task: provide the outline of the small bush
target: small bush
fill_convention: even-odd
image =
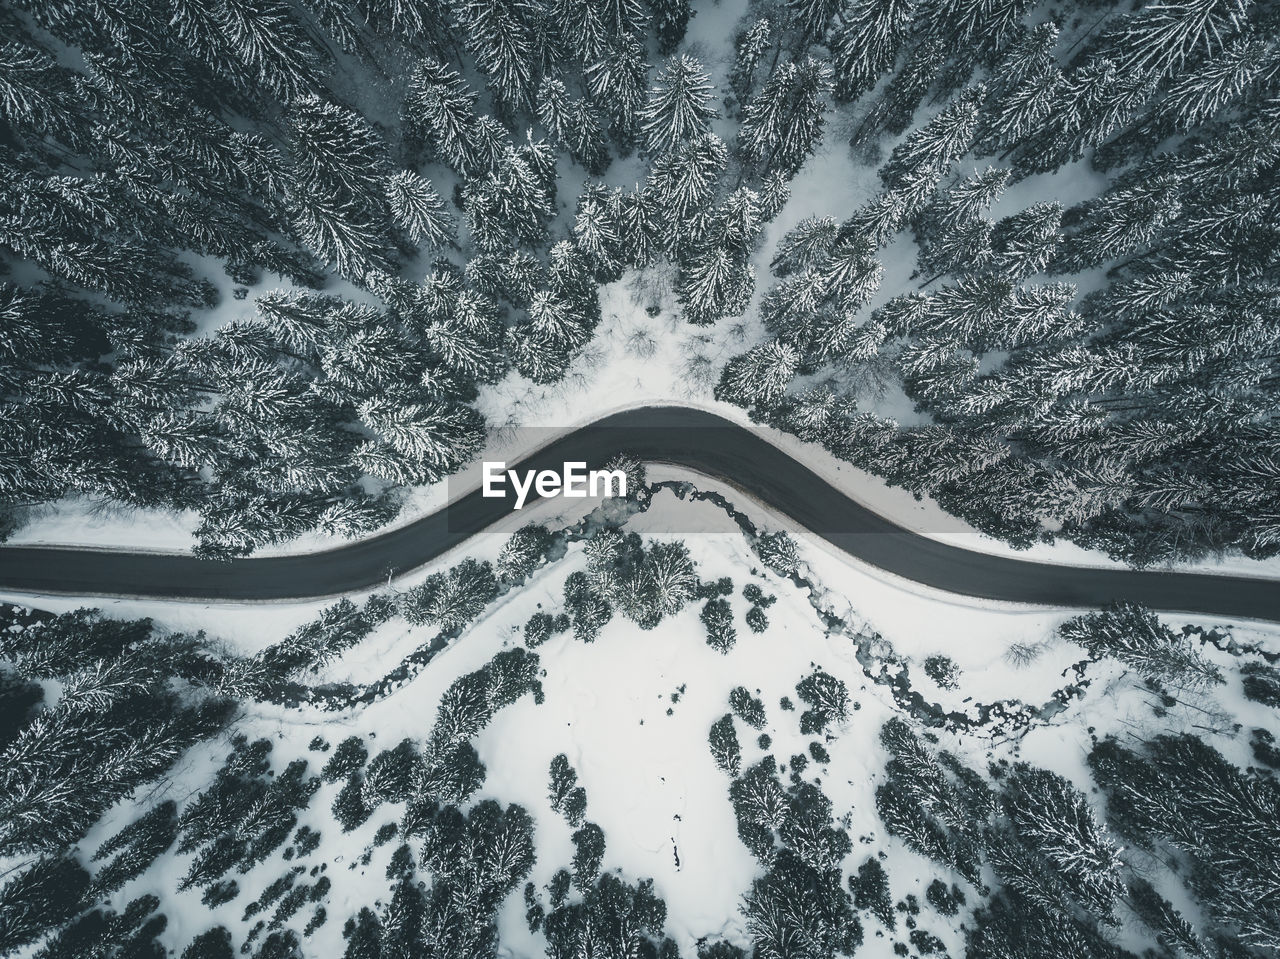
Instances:
[[[768,629],[769,622],[768,618],[761,607],[757,606],[752,606],[747,612],[745,616],[745,621],[749,628],[755,633],[759,634],[764,632]]]
[[[950,657],[939,654],[928,657],[924,662],[924,671],[939,687],[950,690],[958,688],[959,683],[960,669]]]

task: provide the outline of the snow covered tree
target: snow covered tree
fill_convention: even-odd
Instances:
[[[457,172],[470,173],[480,168],[474,142],[478,117],[476,111],[477,94],[470,90],[461,76],[453,69],[432,59],[424,59],[417,64],[411,74],[405,104],[406,117],[416,128],[427,146]]]
[[[790,61],[778,67],[766,81],[762,89],[745,107],[738,139],[739,146],[745,157],[758,166],[761,175],[775,171],[793,175],[815,148],[822,134],[826,109],[825,96],[832,89],[831,69],[825,62],[811,57],[800,62]]]
[[[668,60],[658,73],[655,86],[649,91],[647,103],[639,112],[640,126],[648,150],[655,154],[667,153],[683,142],[708,133],[711,120],[716,116],[710,79],[700,63],[684,54]]]
[[[736,777],[740,768],[741,751],[734,726],[732,714],[727,713],[711,725],[709,736],[711,752],[717,766],[732,777]]]
[[[572,863],[574,885],[580,892],[587,893],[594,884],[599,872],[606,846],[604,833],[596,823],[588,822],[573,833],[572,838],[575,849]]]
[[[724,598],[714,598],[706,601],[699,616],[706,630],[706,643],[724,654],[736,643],[736,631],[733,623],[731,607]]]
[[[465,213],[473,241],[484,252],[497,252],[515,245],[533,245],[544,237],[547,223],[555,209],[554,173],[544,165],[550,160],[544,143],[531,143],[521,148],[507,147],[495,170],[487,176],[470,182],[464,190]]]
[[[739,106],[751,98],[754,88],[757,68],[765,52],[773,44],[773,24],[766,18],[758,18],[734,37],[735,56],[729,76],[729,82]]]
[[[687,319],[694,324],[705,325],[727,316],[739,315],[746,309],[754,288],[754,269],[739,256],[722,247],[716,247],[692,259],[682,271],[678,283],[678,295]]]
[[[456,231],[453,219],[429,180],[411,171],[399,171],[387,180],[387,196],[393,221],[408,234],[413,243],[424,243],[429,247],[438,248],[454,242]]]
[[[89,875],[72,857],[45,857],[37,860],[25,870],[18,873],[0,888],[0,950],[9,953],[36,940],[45,933],[78,913],[89,882]]]
[[[538,118],[547,129],[553,140],[569,152],[572,157],[593,175],[600,175],[608,165],[609,158],[601,125],[594,109],[582,99],[571,99],[563,81],[547,76],[539,87],[537,106]]]
[[[1186,637],[1177,635],[1151,611],[1131,603],[1116,603],[1104,610],[1071,619],[1059,626],[1060,635],[1083,646],[1093,654],[1114,656],[1143,676],[1153,679],[1200,686],[1224,681],[1219,670],[1191,647]]]
[[[487,76],[500,104],[510,110],[522,109],[528,105],[533,93],[533,38],[525,6],[506,0],[465,0],[454,8],[463,42],[479,67]]]
[[[650,170],[648,184],[656,202],[664,212],[667,230],[663,238],[665,248],[672,248],[676,245],[685,225],[712,200],[718,182],[727,162],[727,149],[723,141],[711,132],[680,145],[676,150],[655,159]]]
[[[675,951],[674,943],[664,938],[662,932],[666,917],[665,903],[653,892],[651,879],[632,886],[612,873],[605,873],[583,896],[580,902],[561,904],[546,916],[543,927],[548,943],[548,954],[556,956],[582,955],[588,952],[603,957],[616,957],[636,955],[669,955]]]
[[[775,340],[751,350],[727,364],[716,390],[717,397],[732,402],[755,405],[767,409],[780,399],[799,366],[800,356],[793,347]]]
[[[689,0],[649,0],[654,28],[657,35],[659,54],[669,55],[683,40],[687,30],[689,20],[693,13]]]
[[[624,145],[631,143],[636,131],[639,110],[645,101],[648,65],[644,49],[634,37],[614,34],[614,40],[596,60],[587,64],[584,72],[592,98],[600,107],[608,112],[612,120],[611,129],[616,139]]]
[[[911,26],[912,4],[906,0],[851,0],[840,9],[830,34],[835,96],[844,102],[855,99],[874,87],[880,76],[892,67]]]

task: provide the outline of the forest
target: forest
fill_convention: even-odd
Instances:
[[[1236,550],[1261,558],[1280,550],[1277,436],[1277,10],[1272,0],[1191,0],[1143,5],[1017,0],[753,0],[742,15],[681,0],[179,0],[11,0],[0,8],[0,529],[11,534],[40,506],[75,496],[121,505],[197,511],[200,554],[230,558],[316,530],[352,538],[387,523],[402,508],[405,491],[453,473],[486,443],[476,396],[499,381],[557,384],[601,321],[600,288],[644,271],[667,277],[692,328],[744,321],[745,340],[720,373],[716,396],[919,495],[1018,547],[1059,536],[1141,566]],[[879,177],[861,205],[805,217],[769,250],[761,237],[790,200],[790,183],[814,151],[837,149]],[[732,27],[724,55],[681,42],[697,14]],[[903,391],[915,410],[900,424],[877,402],[887,389]]]

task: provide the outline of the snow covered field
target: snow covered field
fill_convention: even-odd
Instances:
[[[538,647],[544,702],[525,696],[499,711],[474,742],[488,773],[477,797],[522,804],[534,820],[538,859],[528,879],[540,889],[572,858],[571,827],[550,807],[546,794],[550,759],[565,753],[587,793],[587,819],[603,828],[607,844],[602,868],[632,880],[650,878],[667,907],[666,931],[687,956],[708,936],[750,947],[739,904],[759,866],[736,835],[727,777],[713,762],[706,731],[729,710],[729,691],[742,685],[764,704],[765,722],[758,731],[739,723],[743,768],[768,754],[785,768],[817,738],[830,754],[828,762],[809,761],[804,778],[816,778],[855,845],[842,870],[851,876],[866,857],[882,851],[894,901],[923,894],[933,877],[956,878],[885,833],[874,800],[889,755],[876,739],[883,722],[902,711],[884,674],[905,675],[909,687],[953,714],[978,718],[980,705],[1013,700],[1039,707],[1079,679],[1070,668],[1084,659],[1081,649],[1052,636],[1068,613],[953,602],[855,565],[798,535],[804,588],[765,569],[729,516],[708,502],[683,502],[659,492],[660,503],[629,526],[645,536],[675,521],[709,531],[684,537],[703,582],[731,576],[737,642],[726,655],[707,646],[695,603],[650,631],[617,617],[589,644],[563,633]],[[230,732],[271,740],[273,769],[304,756],[316,771],[327,755],[308,749],[317,735],[332,745],[356,735],[373,753],[428,734],[441,696],[454,681],[522,642],[522,626],[535,611],[558,611],[566,579],[586,565],[580,544],[488,610],[410,681],[367,707],[335,713],[304,706],[249,705]],[[998,759],[1028,760],[1090,788],[1084,757],[1090,741],[1109,732],[1203,730],[1205,700],[1193,698],[1155,719],[1146,693],[1118,663],[1086,663],[1087,684],[1050,720],[1002,732],[936,730],[944,745],[974,769]],[[308,956],[340,956],[342,920],[387,893],[383,872],[398,841],[375,844],[378,829],[403,817],[403,804],[380,804],[364,824],[343,834],[329,813],[341,783],[323,785],[298,820],[321,834],[320,846],[302,865],[321,868],[333,884],[325,904],[330,918],[306,939]],[[170,853],[113,897],[118,907],[146,891],[159,896],[171,921],[163,939],[177,948],[214,923],[225,925],[239,942],[259,917],[242,918],[245,903],[289,867],[278,851],[239,880],[242,895],[210,910],[200,903],[200,889],[174,892],[191,859]],[[250,655],[316,615],[320,603],[231,608],[117,600],[104,606],[113,617],[151,616],[171,630],[205,629]],[[395,617],[323,668],[313,681],[372,682],[430,636]],[[167,782],[118,806],[81,843],[90,851],[158,799],[189,800],[207,781],[225,749],[206,745],[192,752]],[[849,716],[820,736],[800,735],[798,711],[797,683],[817,667],[844,682],[852,700]],[[1232,678],[1216,698],[1220,715],[1207,738],[1241,766],[1251,758],[1230,722],[1265,724],[1268,710],[1242,697],[1231,656],[1205,648]],[[512,893],[498,917],[503,956],[540,955],[543,937],[528,930],[519,893]],[[961,955],[967,908],[950,918],[925,907],[918,923]],[[776,598],[763,633],[745,625],[740,590],[749,582]],[[863,915],[867,940],[858,954],[887,959],[904,934]],[[942,688],[920,666],[936,653],[951,658],[960,688]],[[1280,629],[1236,630],[1236,639],[1280,653]],[[493,559],[504,538],[495,534],[477,543],[474,555]],[[830,629],[815,614],[814,603],[844,620],[842,629]],[[1017,643],[1035,648],[1029,665],[1009,656]],[[873,636],[871,663],[860,661],[858,637]],[[78,605],[61,599],[41,604],[55,611]],[[396,587],[405,590],[432,570],[422,570]],[[548,521],[546,504],[524,519]],[[311,913],[304,910],[293,920],[299,929]]]

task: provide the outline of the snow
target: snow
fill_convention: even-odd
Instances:
[[[851,875],[866,856],[883,852],[895,902],[910,892],[921,899],[930,879],[958,880],[883,832],[873,798],[887,758],[877,739],[883,721],[901,713],[888,688],[869,679],[850,636],[880,632],[879,657],[896,656],[926,700],[972,715],[975,704],[1013,698],[1039,706],[1075,678],[1068,667],[1086,658],[1082,650],[1051,637],[1068,610],[1036,610],[951,597],[884,574],[835,552],[815,537],[795,530],[806,589],[763,569],[731,518],[719,507],[662,493],[629,527],[652,538],[673,538],[672,529],[699,530],[682,536],[704,580],[732,576],[737,643],[727,655],[706,646],[696,603],[647,632],[616,616],[590,645],[563,634],[539,647],[545,702],[527,696],[497,714],[475,743],[489,774],[478,796],[522,804],[534,818],[538,860],[530,879],[541,889],[572,857],[571,831],[546,798],[549,760],[565,752],[588,793],[587,819],[601,825],[608,842],[603,866],[633,881],[651,876],[668,909],[667,932],[689,956],[700,938],[724,936],[744,947],[748,943],[738,905],[759,868],[737,837],[726,777],[713,763],[706,739],[709,726],[728,710],[728,691],[741,684],[764,701],[771,753],[784,767],[816,737],[799,735],[796,683],[817,666],[846,682],[855,709],[824,741],[832,762],[809,765],[805,777],[818,777],[855,845],[843,868]],[[441,693],[456,679],[521,641],[521,626],[535,610],[559,611],[564,580],[586,562],[579,544],[496,603],[416,676],[377,703],[341,714],[255,703],[246,708],[234,731],[274,742],[273,769],[306,755],[315,773],[327,756],[306,750],[316,734],[335,745],[350,734],[364,738],[372,754],[428,732]],[[1065,775],[1087,791],[1089,734],[1196,730],[1242,767],[1252,762],[1246,741],[1232,727],[1268,724],[1271,711],[1243,699],[1231,657],[1206,647],[1207,654],[1230,672],[1229,684],[1212,692],[1227,720],[1213,721],[1202,712],[1212,701],[1181,693],[1186,703],[1157,718],[1146,693],[1117,662],[1093,663],[1086,670],[1091,685],[1060,714],[1017,738],[936,730],[944,747],[979,771],[993,758],[1025,759]],[[398,841],[371,848],[378,827],[401,818],[400,806],[380,806],[363,826],[342,835],[328,812],[341,783],[323,785],[299,820],[322,834],[320,849],[300,862],[309,869],[322,863],[334,886],[325,903],[330,918],[306,943],[307,955],[340,955],[342,922],[361,907],[390,896],[384,868]],[[170,922],[163,941],[176,950],[212,924],[226,924],[238,943],[256,919],[242,921],[243,906],[289,867],[278,851],[239,880],[242,891],[233,902],[208,911],[196,891],[174,892],[191,859],[170,853],[111,900],[117,907],[148,891],[161,896]],[[235,606],[117,600],[103,603],[110,616],[153,616],[164,629],[207,629],[241,653],[251,653],[314,617],[324,603]],[[160,798],[188,799],[206,784],[229,748],[226,738],[190,752],[168,780],[114,809],[81,844],[87,853]],[[395,618],[325,668],[314,680],[368,681],[382,675],[433,634]],[[542,938],[528,931],[519,889],[507,899],[499,917],[504,956],[540,955]],[[956,918],[944,919],[925,906],[917,921],[958,956],[976,895]],[[762,635],[746,628],[740,588],[749,581],[777,597]],[[939,690],[919,666],[935,652],[949,655],[961,669],[960,690]],[[889,959],[896,934],[864,914],[865,942],[858,954]],[[1235,631],[1237,640],[1280,652],[1280,628],[1260,625]],[[519,521],[568,522],[576,515],[546,500]],[[492,560],[506,537],[494,532],[467,544],[467,553]],[[745,767],[764,755],[753,730],[736,722]],[[1015,642],[1043,646],[1034,664],[1020,667],[1005,655]],[[844,616],[849,630],[827,630],[812,611],[815,604]],[[781,518],[751,503],[748,515],[771,530],[787,527]],[[461,558],[455,553],[393,585],[401,589]],[[61,598],[39,604],[56,611],[81,604]],[[312,913],[307,906],[290,921],[299,930]],[[796,712],[778,706],[784,695],[796,702]]]

